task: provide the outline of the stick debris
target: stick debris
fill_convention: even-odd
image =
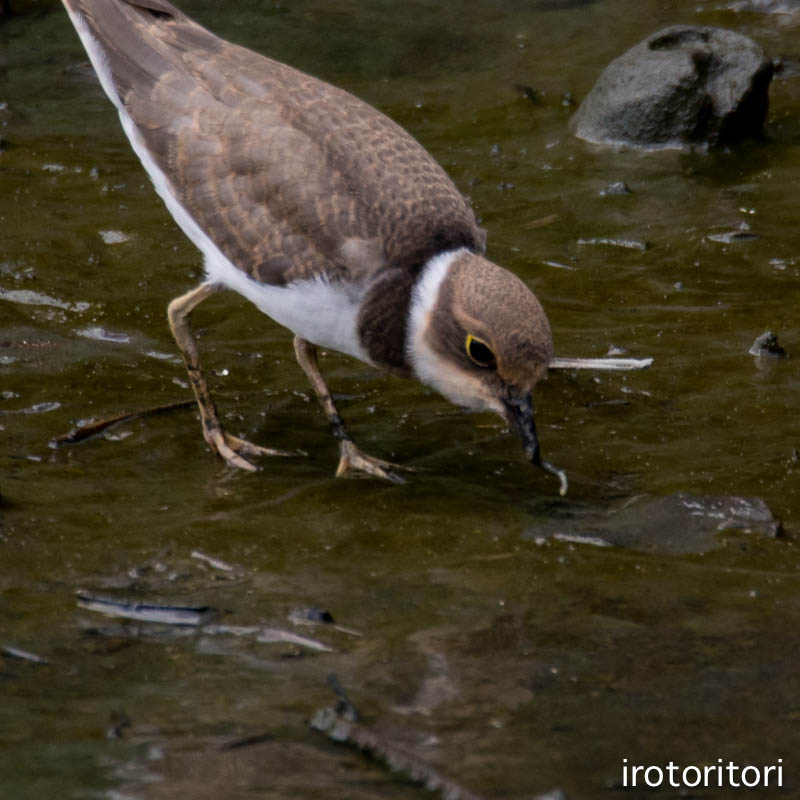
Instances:
[[[203,625],[218,614],[217,610],[208,606],[195,607],[166,605],[124,601],[92,594],[84,590],[78,590],[76,594],[78,607],[105,615],[158,624],[195,627]]]
[[[564,358],[554,357],[549,364],[549,369],[578,369],[602,371],[630,371],[648,369],[653,363],[654,359],[651,357],[639,359],[631,358]]]
[[[445,800],[487,800],[484,795],[479,795],[451,780],[420,758],[397,746],[358,721],[358,713],[334,675],[330,675],[328,680],[337,698],[337,706],[318,710],[309,722],[311,728],[326,735],[334,742],[349,745],[378,763],[431,791],[438,791]]]
[[[139,417],[158,414],[190,407],[196,405],[196,400],[185,400],[131,412],[125,412],[106,418],[78,425],[65,434],[54,437],[50,442],[51,447],[56,448],[66,444],[74,444],[103,433],[111,427]]]

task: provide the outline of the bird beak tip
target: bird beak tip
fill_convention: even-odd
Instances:
[[[565,496],[568,489],[568,480],[565,472],[546,461],[542,461],[530,395],[507,400],[505,402],[508,420],[522,440],[524,450],[526,455],[532,464],[557,477],[560,482],[559,492],[560,496]]]

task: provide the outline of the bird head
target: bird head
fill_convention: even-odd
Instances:
[[[460,250],[438,256],[429,262],[416,285],[412,297],[408,343],[408,355],[417,378],[460,406],[473,410],[492,410],[507,420],[520,438],[527,456],[536,466],[545,466],[541,458],[531,399],[532,388],[545,374],[553,355],[552,332],[542,306],[527,286],[514,274],[467,250]]]

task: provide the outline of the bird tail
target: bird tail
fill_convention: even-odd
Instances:
[[[214,39],[213,35],[192,21],[177,8],[166,0],[62,0],[65,7],[107,95],[120,111],[125,107],[127,94],[133,86],[140,90],[157,82],[160,75],[174,67],[177,54],[163,45],[171,26],[193,27],[198,38]]]

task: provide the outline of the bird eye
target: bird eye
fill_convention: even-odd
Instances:
[[[482,340],[470,334],[466,336],[465,346],[466,352],[469,358],[477,365],[484,368],[490,368],[496,366],[496,359],[494,354],[490,347]]]

